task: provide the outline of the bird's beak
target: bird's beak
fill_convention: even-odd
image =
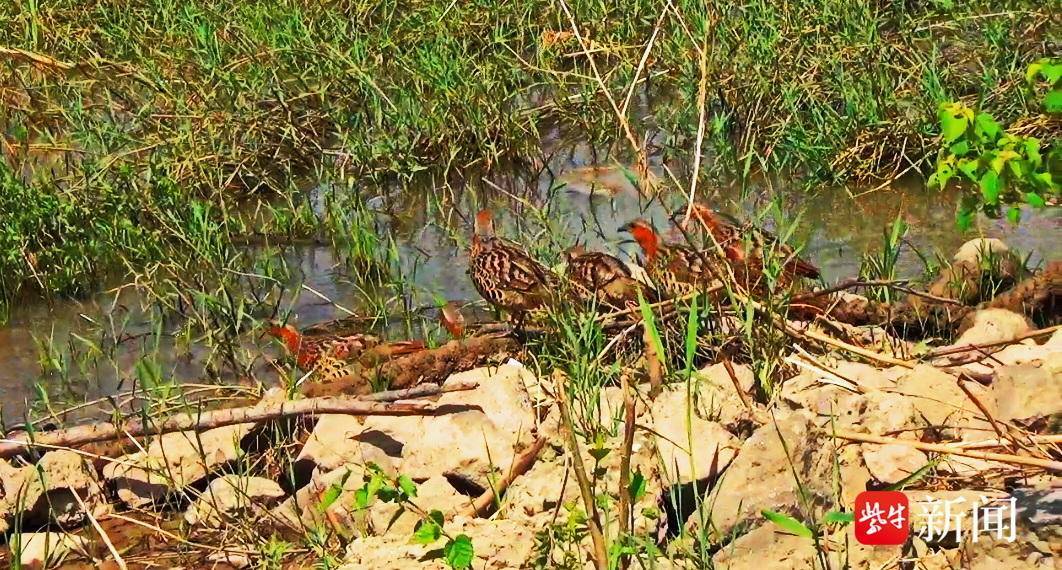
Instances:
[[[632,228],[632,224],[630,223],[626,223],[618,228],[619,233],[620,232],[625,232],[630,233]]]

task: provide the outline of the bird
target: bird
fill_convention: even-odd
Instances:
[[[519,327],[528,313],[541,309],[550,303],[555,289],[555,281],[547,269],[532,257],[519,245],[495,235],[492,212],[488,209],[483,209],[476,214],[473,235],[469,251],[468,275],[479,294],[493,306],[511,314]]]
[[[565,274],[576,289],[576,294],[587,304],[595,302],[602,308],[623,309],[638,305],[639,294],[650,303],[656,301],[658,296],[655,290],[634,278],[629,267],[622,261],[609,254],[595,251],[589,252],[581,245],[576,245],[565,251],[566,265]]]
[[[326,380],[345,374],[346,365],[354,360],[370,366],[393,357],[416,352],[425,349],[425,342],[417,340],[390,342],[384,343],[376,336],[367,334],[333,335],[319,335],[309,336],[301,333],[291,324],[271,323],[267,329],[268,334],[280,339],[289,353],[294,357],[296,365],[305,372],[316,372],[320,378]]]
[[[672,222],[684,231],[697,230],[706,231],[718,245],[737,277],[742,275],[747,283],[758,282],[764,273],[764,257],[772,252],[781,257],[784,282],[789,283],[798,278],[818,279],[821,271],[814,265],[799,257],[794,248],[780,241],[776,236],[749,223],[742,223],[730,216],[720,212],[701,202],[695,202],[690,209],[690,219],[685,218],[685,207],[671,215]],[[710,251],[716,250],[714,244],[709,246]]]
[[[635,219],[619,229],[631,234],[644,253],[646,272],[661,293],[669,297],[681,297],[705,289],[718,277],[720,268],[712,263],[715,257],[685,245],[666,243],[650,222],[643,219]]]

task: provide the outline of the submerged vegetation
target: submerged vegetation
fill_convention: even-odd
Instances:
[[[247,236],[303,237],[350,230],[313,207],[306,187],[336,182],[359,190],[430,173],[445,180],[512,164],[542,164],[539,132],[558,125],[622,157],[646,135],[666,158],[689,156],[702,132],[713,159],[697,170],[699,178],[792,170],[812,181],[875,179],[932,169],[937,104],[961,100],[1038,139],[1046,150],[1060,130],[1020,80],[1029,64],[1058,51],[1047,6],[1031,2],[756,2],[740,5],[645,1],[614,6],[589,2],[454,3],[304,2],[293,0],[267,4],[230,0],[210,5],[162,1],[90,2],[9,2],[0,12],[0,97],[4,101],[0,209],[5,221],[0,247],[0,296],[9,301],[26,288],[47,294],[84,294],[113,272],[137,272],[159,260],[191,257],[201,264],[229,261],[224,247]],[[371,245],[342,234],[354,252]]]

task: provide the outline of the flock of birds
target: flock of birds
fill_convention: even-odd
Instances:
[[[774,279],[785,287],[802,278],[818,279],[819,270],[774,236],[747,223],[742,223],[701,203],[694,203],[687,212],[685,208],[671,216],[672,224],[685,241],[668,240],[645,219],[634,220],[620,229],[630,234],[643,251],[642,267],[649,280],[639,279],[625,262],[609,254],[576,246],[566,251],[563,278],[532,257],[522,245],[496,235],[491,210],[483,209],[476,215],[469,253],[468,274],[478,293],[491,305],[510,314],[519,328],[527,315],[548,307],[567,294],[590,306],[606,311],[636,308],[640,298],[650,302],[685,296],[708,288],[726,273],[752,290],[765,286],[764,274],[768,256],[778,260]],[[371,334],[307,336],[288,324],[273,323],[267,331],[282,341],[301,370],[315,373],[324,382],[346,375],[350,363],[356,362],[364,366],[426,348],[422,341],[383,342]],[[692,245],[700,240],[705,247]]]
[[[687,239],[685,243],[667,241],[646,219],[636,219],[620,229],[630,234],[642,249],[643,257],[642,266],[651,283],[636,279],[629,266],[612,255],[602,252],[587,252],[580,246],[567,250],[564,277],[582,301],[606,310],[622,309],[637,305],[639,297],[652,301],[684,296],[706,288],[724,274],[733,275],[735,279],[753,289],[764,285],[765,261],[770,250],[781,262],[780,282],[785,286],[800,278],[818,279],[819,269],[797,256],[793,248],[778,241],[776,237],[747,223],[742,224],[702,203],[693,203],[688,219],[684,209],[671,215],[672,222],[684,237],[699,233],[705,234],[707,246],[702,248],[693,245],[697,240]],[[561,290],[554,275],[518,244],[496,236],[490,210],[482,210],[476,215],[475,230],[469,253],[469,275],[477,291],[491,304],[514,315],[518,322],[524,315],[552,303]]]

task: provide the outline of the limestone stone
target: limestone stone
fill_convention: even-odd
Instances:
[[[226,475],[211,481],[206,490],[185,512],[184,517],[189,524],[216,527],[238,516],[248,516],[255,517],[284,497],[285,493],[277,483],[267,478],[236,475]]]
[[[62,527],[72,527],[82,524],[88,515],[101,516],[110,510],[100,482],[95,470],[81,455],[69,450],[55,450],[45,454],[36,465],[17,468],[5,462],[0,462],[0,481],[3,485],[3,493],[0,497],[0,527],[6,528],[10,519],[21,517],[24,523],[31,525],[42,525],[52,521]],[[75,492],[87,508],[87,512],[74,496]]]
[[[719,423],[702,419],[690,407],[684,390],[678,389],[663,392],[653,404],[653,427],[663,476],[666,484],[685,484],[700,480],[716,478],[730,463],[740,446],[739,441]]]
[[[707,512],[703,514],[704,521],[710,519],[712,531],[719,537],[725,536],[737,525],[759,517],[763,508],[785,513],[795,513],[802,503],[798,483],[794,478],[793,472],[800,474],[802,486],[808,500],[813,505],[825,505],[832,501],[832,479],[833,455],[836,451],[830,439],[817,429],[809,412],[795,411],[757,429],[743,445],[740,453],[702,503]],[[687,528],[696,528],[703,516],[695,512],[687,522]]]
[[[116,487],[119,499],[131,507],[140,507],[161,501],[212,473],[222,466],[236,460],[243,455],[242,441],[253,428],[253,424],[241,424],[208,430],[197,434],[193,432],[180,432],[165,434],[155,439],[145,450],[124,456],[104,467],[103,476]]]
[[[864,461],[869,471],[877,481],[890,484],[897,482],[909,476],[928,463],[928,458],[923,452],[910,446],[896,443],[883,445],[873,444],[862,444],[862,448]]]
[[[1029,320],[1023,315],[1004,309],[991,308],[977,311],[965,319],[961,326],[962,334],[955,342],[954,346],[962,346],[1011,341],[1032,330]]]
[[[84,551],[88,541],[80,537],[64,533],[54,532],[38,532],[36,533],[23,533],[13,536],[10,543],[13,552],[18,558],[23,569],[30,570],[41,570],[61,565],[68,555],[73,552]]]
[[[1045,368],[1024,364],[1015,366],[1006,366],[997,370],[997,377],[991,388],[996,402],[996,418],[1003,421],[1024,420],[1062,413],[1062,375],[1052,374]]]

